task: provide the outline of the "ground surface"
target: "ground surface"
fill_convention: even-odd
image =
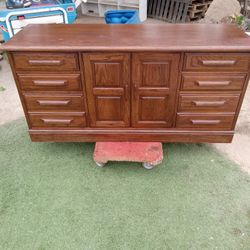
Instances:
[[[111,163],[102,169],[97,168],[92,159],[93,143],[32,143],[26,135],[26,122],[22,119],[0,127],[0,174],[0,249],[22,250],[47,249],[87,249],[100,250],[175,249],[181,250],[192,249],[234,249],[249,250],[250,242],[250,177],[244,173],[233,163],[223,157],[207,146],[180,144],[164,144],[165,157],[162,165],[150,171],[142,168],[140,164],[134,163]]]

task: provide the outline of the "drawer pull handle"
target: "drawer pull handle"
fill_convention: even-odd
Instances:
[[[230,66],[235,65],[236,61],[234,60],[201,60],[201,63],[205,66]]]
[[[44,122],[42,123],[49,124],[62,124],[69,125],[72,121],[72,119],[40,119]]]
[[[219,87],[217,86],[227,86],[231,84],[233,82],[229,81],[196,81],[196,84],[199,86],[204,87],[215,86]]]
[[[197,125],[215,125],[221,123],[221,120],[191,120],[192,124]]]
[[[70,100],[61,101],[55,100],[57,101],[40,100],[37,100],[38,104],[42,106],[48,106],[46,105],[52,106],[50,105],[55,106],[67,106],[70,102]]]
[[[32,81],[34,85],[39,86],[65,86],[67,82],[66,80],[61,80],[55,81],[51,80],[45,81],[47,80],[36,80]]]
[[[223,106],[225,103],[225,101],[194,101],[192,102],[196,105],[194,106],[201,107],[212,107]]]
[[[63,64],[63,60],[28,60],[28,63],[31,65],[37,66],[42,65],[53,65],[51,66],[57,65],[55,66],[61,65]]]

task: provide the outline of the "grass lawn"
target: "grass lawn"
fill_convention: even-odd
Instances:
[[[199,250],[208,249],[250,249],[250,177],[240,171],[239,167],[215,152],[205,145],[185,144],[164,144],[164,151],[165,158],[163,164],[151,171],[143,169],[139,163],[109,163],[104,169],[98,169],[92,159],[94,143],[32,143],[27,135],[25,122],[21,120],[0,127],[0,249],[37,250],[53,249],[112,250],[122,249],[135,250],[195,249]]]

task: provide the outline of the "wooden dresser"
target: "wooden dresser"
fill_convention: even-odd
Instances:
[[[104,25],[100,24],[86,25],[50,25],[29,25],[3,46],[8,55],[29,128],[29,133],[33,141],[149,141],[172,142],[231,142],[234,130],[249,79],[250,53],[250,38],[235,26],[229,25],[183,24],[145,25]]]

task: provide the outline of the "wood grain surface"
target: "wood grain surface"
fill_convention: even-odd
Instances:
[[[29,25],[2,46],[3,50],[14,51],[83,51],[203,51],[246,51],[250,51],[250,38],[241,30],[234,25],[222,24],[195,24],[150,24],[128,25],[85,24],[51,24]]]
[[[4,49],[8,51],[8,55],[29,128],[32,141],[149,141],[172,142],[231,142],[232,140],[236,123],[248,84],[250,68],[250,39],[237,27],[230,25],[175,24],[175,25],[33,25],[26,28],[4,45]]]

